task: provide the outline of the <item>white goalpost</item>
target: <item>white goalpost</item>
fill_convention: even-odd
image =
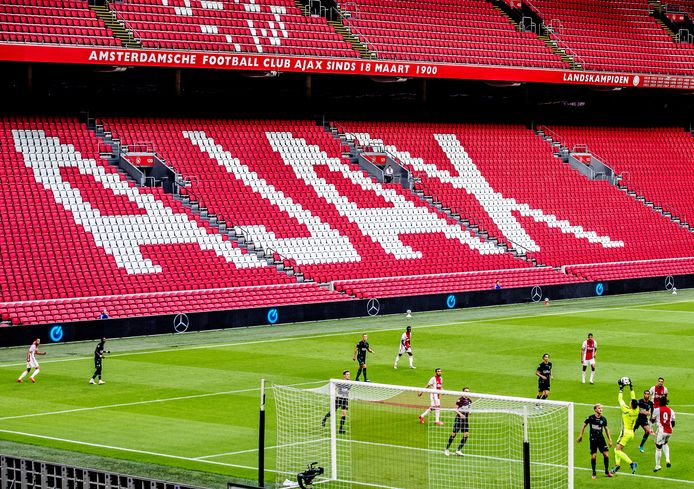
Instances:
[[[314,389],[299,389],[277,385],[273,386],[277,420],[277,447],[276,468],[279,486],[297,487],[297,475],[314,462],[325,471],[315,477],[313,484],[331,488],[377,487],[386,489],[473,487],[477,489],[514,488],[573,489],[573,403],[392,385],[331,379],[327,385]],[[440,402],[440,409],[429,412],[420,422],[420,417],[433,401],[432,395]]]

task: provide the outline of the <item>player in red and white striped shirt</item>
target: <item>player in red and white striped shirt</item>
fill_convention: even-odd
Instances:
[[[431,411],[435,411],[435,425],[443,425],[444,423],[440,421],[440,394],[431,394],[430,396],[430,407],[423,413],[419,417],[420,423],[424,423],[424,417],[428,415]],[[442,372],[440,368],[435,368],[435,374],[429,381],[425,388],[430,389],[442,390]],[[422,392],[418,393],[421,398]]]
[[[654,472],[658,472],[661,468],[660,462],[663,451],[665,454],[667,468],[671,468],[670,454],[668,442],[671,437],[675,423],[675,413],[668,405],[668,397],[664,396],[659,399],[659,407],[654,410],[653,415],[653,420],[657,423],[658,429],[656,437],[656,449],[655,458],[656,462]]]
[[[581,351],[582,359],[582,383],[585,384],[586,378],[586,369],[589,364],[591,367],[590,384],[594,384],[595,366],[595,359],[597,351],[597,342],[593,338],[593,334],[589,333],[587,339],[583,342]]]
[[[409,366],[412,370],[416,368],[413,364],[413,355],[411,345],[411,326],[408,325],[405,332],[402,334],[400,342],[399,352],[396,357],[394,365],[394,369],[397,369],[399,360],[401,356],[405,353],[407,353],[409,357]]]

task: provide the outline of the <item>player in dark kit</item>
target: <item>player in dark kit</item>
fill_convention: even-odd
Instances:
[[[472,400],[464,394],[456,402],[456,416],[453,427],[452,433],[449,438],[446,448],[444,452],[446,456],[450,456],[450,446],[458,433],[462,431],[462,438],[456,450],[456,455],[463,456],[462,449],[468,439],[469,431],[469,417]],[[469,387],[464,387],[462,392],[466,393],[470,391]]]
[[[654,434],[654,433],[649,421],[653,414],[654,404],[650,399],[650,391],[645,389],[642,399],[638,401],[639,413],[634,430],[642,427],[644,431],[644,434],[639,447],[641,453],[645,452],[644,446],[649,436]]]
[[[344,426],[346,419],[347,412],[349,408],[349,395],[351,388],[351,386],[347,384],[342,384],[338,383],[336,387],[335,408],[336,414],[339,409],[341,412],[339,431],[340,435],[345,433]],[[330,411],[328,411],[323,418],[321,423],[324,428],[331,415]],[[350,371],[346,369],[343,373],[343,380],[350,380]]]
[[[591,415],[585,420],[579,436],[577,440],[578,444],[582,441],[586,426],[590,427],[589,435],[592,473],[592,479],[596,479],[596,455],[598,451],[602,452],[604,459],[604,467],[606,477],[613,477],[609,470],[609,450],[603,434],[603,429],[611,448],[612,440],[607,424],[607,419],[602,416],[602,404],[596,404],[594,407],[595,414]]]
[[[97,345],[94,352],[94,357],[95,371],[92,377],[89,382],[89,384],[96,384],[95,380],[98,375],[98,384],[102,384],[106,383],[102,379],[102,364],[103,358],[105,353],[111,353],[105,350],[105,344],[106,338],[102,337],[100,342]]]
[[[375,352],[371,349],[367,340],[369,335],[363,333],[362,340],[356,344],[353,355],[353,361],[357,360],[359,364],[357,375],[355,380],[358,381],[363,371],[363,373],[365,382],[369,382],[367,375],[367,371],[366,358],[367,352],[373,353]]]
[[[539,365],[535,373],[538,378],[538,390],[537,399],[548,399],[550,392],[550,384],[552,373],[552,364],[549,360],[549,354],[545,353],[543,356],[543,361]]]

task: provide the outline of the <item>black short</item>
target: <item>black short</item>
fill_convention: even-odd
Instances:
[[[456,433],[460,432],[467,433],[469,432],[469,423],[467,417],[456,416],[453,427],[453,432]]]
[[[598,452],[604,453],[604,452],[608,451],[608,447],[606,441],[603,436],[596,439],[590,438],[590,454],[594,454]]]
[[[634,427],[634,431],[635,431],[640,427],[642,427],[646,432],[646,427],[650,428],[650,424],[647,417],[643,416],[638,416]]]
[[[362,366],[366,364],[366,357],[357,357],[357,361],[360,366]]]
[[[551,390],[550,389],[550,381],[548,380],[544,380],[540,379],[538,382],[538,392],[547,391]]]
[[[342,409],[347,410],[349,409],[348,403],[349,404],[348,398],[342,397],[336,397],[335,400],[335,409],[338,410]]]

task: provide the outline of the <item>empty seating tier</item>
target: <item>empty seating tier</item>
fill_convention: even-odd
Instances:
[[[0,0],[0,41],[28,43],[48,43],[116,46],[120,46],[120,40],[113,37],[113,33],[96,14],[88,8],[88,2],[84,0],[41,0],[29,2],[22,0]]]
[[[694,242],[693,235],[606,182],[588,180],[555,157],[549,144],[525,127],[512,125],[365,123],[351,123],[340,124],[361,142],[373,146],[383,145],[420,179],[417,188],[505,243],[541,263],[555,267],[583,263],[618,262],[689,256]]]
[[[649,15],[650,9],[648,0],[607,0],[558,2],[553,0],[533,0],[533,4],[538,10],[545,22],[553,28],[552,38],[578,55],[577,61],[587,70],[611,71],[689,75],[694,75],[694,45],[686,43],[675,43],[671,37],[655,19]]]
[[[686,183],[694,180],[694,138],[691,133],[681,128],[650,128],[551,126],[562,143],[570,149],[577,145],[584,145],[622,178],[622,184],[669,212],[694,226],[694,187]]]
[[[324,56],[353,58],[359,55],[322,17],[304,15],[292,0],[259,0],[235,1],[175,0],[162,2],[158,0],[131,0],[127,2],[115,2],[111,4],[120,20],[125,21],[146,48],[190,49],[242,53]]]
[[[302,284],[240,248],[159,189],[142,190],[135,187],[111,167],[98,160],[97,141],[85,127],[72,119],[27,119],[5,118],[0,121],[0,170],[3,232],[0,236],[0,255],[4,264],[0,276],[0,312],[9,315],[11,310],[23,312],[21,316],[10,316],[16,322],[29,323],[41,318],[57,318],[51,300],[87,298],[69,303],[80,305],[59,316],[70,320],[93,319],[98,315],[98,304],[116,306],[116,317],[162,313],[170,303],[170,296],[158,293],[177,290],[176,300],[188,310],[198,310],[201,303],[208,310],[266,305],[273,290],[276,296],[272,304],[342,299],[340,295],[332,292],[327,294],[315,284]],[[213,291],[207,298],[191,292],[189,298],[183,291],[252,287],[243,291]]]
[[[343,2],[342,9],[350,12],[350,17],[345,22],[360,39],[365,44],[382,59],[409,61],[427,61],[453,63],[553,68],[568,68],[567,64],[533,33],[517,31],[508,18],[495,9],[491,3],[483,0],[473,0],[462,3],[452,0],[424,0],[420,1],[382,0],[359,0]]]

